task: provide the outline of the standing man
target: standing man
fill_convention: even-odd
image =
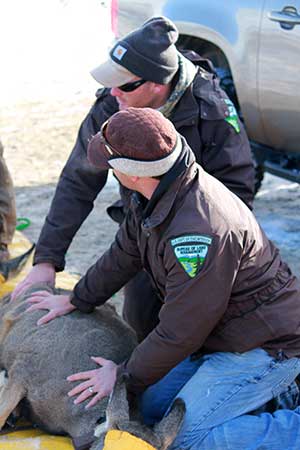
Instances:
[[[6,262],[9,258],[8,244],[12,242],[13,237],[16,226],[16,213],[15,200],[12,180],[5,161],[3,154],[3,147],[0,140],[0,262]]]
[[[88,408],[112,391],[118,371],[128,373],[128,391],[140,396],[143,414],[149,424],[166,412],[177,393],[186,403],[186,414],[182,428],[171,450],[226,449],[235,450],[260,449],[273,450],[281,448],[292,450],[300,449],[300,411],[280,410],[273,416],[265,413],[257,417],[248,414],[286,390],[300,371],[300,284],[280,257],[278,251],[265,235],[248,208],[220,182],[205,172],[195,161],[195,157],[184,139],[161,113],[150,108],[130,108],[114,114],[91,141],[88,153],[89,160],[96,168],[111,169],[122,184],[133,192],[128,213],[110,248],[88,271],[75,287],[72,295],[55,296],[44,292],[36,293],[28,302],[33,304],[28,310],[49,309],[48,313],[39,320],[43,323],[77,308],[84,313],[91,312],[96,305],[101,305],[144,267],[158,292],[162,303],[158,324],[136,348],[129,360],[118,367],[113,361],[97,358],[100,368],[69,376],[69,381],[81,381],[68,394],[78,403],[88,400]],[[192,366],[194,376],[186,376]],[[145,300],[142,294],[139,301],[143,304]]]
[[[55,281],[55,272],[63,270],[65,265],[65,254],[75,234],[92,209],[95,198],[105,185],[108,171],[94,168],[87,161],[87,146],[92,136],[98,132],[105,121],[116,112],[131,107],[149,107],[157,109],[172,121],[176,129],[183,135],[194,152],[197,162],[201,164],[207,172],[216,177],[238,196],[251,208],[254,194],[254,172],[249,143],[244,129],[236,114],[234,107],[226,95],[219,87],[219,83],[214,74],[202,68],[203,59],[193,55],[194,64],[178,52],[175,46],[179,33],[171,21],[163,17],[149,19],[143,26],[125,37],[114,45],[107,60],[92,72],[97,81],[107,87],[98,91],[96,101],[80,128],[78,138],[72,153],[61,175],[51,207],[40,236],[36,249],[33,268],[25,280],[17,288],[16,293],[31,284],[43,281],[53,285]],[[161,303],[147,276],[142,271],[125,289],[124,317],[137,333],[139,340],[143,339],[156,324]],[[109,208],[107,213],[121,224],[128,208],[130,190],[120,185],[121,201]],[[139,301],[141,289],[147,301],[141,310]]]

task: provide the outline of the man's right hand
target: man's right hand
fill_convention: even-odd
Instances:
[[[13,292],[11,296],[11,301],[13,301],[21,294],[33,285],[41,283],[46,283],[50,286],[54,288],[55,284],[56,273],[53,265],[49,263],[41,263],[32,267],[31,271],[29,273],[24,280],[19,283]]]
[[[25,311],[30,312],[38,310],[48,310],[49,312],[40,318],[37,323],[38,326],[45,324],[54,319],[69,313],[77,308],[71,304],[70,297],[69,295],[58,295],[52,294],[46,291],[39,291],[32,294],[26,302],[31,306]]]

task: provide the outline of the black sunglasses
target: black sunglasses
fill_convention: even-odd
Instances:
[[[147,80],[142,79],[135,81],[124,84],[117,88],[124,92],[131,92],[135,90],[142,85],[147,82]]]

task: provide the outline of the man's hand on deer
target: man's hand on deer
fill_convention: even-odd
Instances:
[[[38,320],[37,325],[42,325],[52,320],[57,317],[67,314],[77,308],[71,304],[69,295],[54,295],[46,291],[37,291],[31,295],[31,296],[26,302],[31,305],[27,310],[27,312],[39,310],[48,310],[50,311]]]
[[[86,380],[68,392],[68,396],[72,397],[78,394],[78,397],[74,400],[74,404],[78,404],[86,400],[90,397],[92,397],[91,401],[87,404],[86,409],[90,408],[103,398],[110,395],[114,387],[116,381],[117,365],[113,361],[98,357],[91,357],[92,360],[101,366],[100,368],[88,371],[78,373],[71,375],[66,379],[71,382],[75,381]]]
[[[55,269],[53,265],[49,263],[39,263],[32,267],[30,271],[26,277],[18,284],[14,290],[11,295],[11,301],[15,301],[19,295],[20,295],[33,285],[41,283],[46,283],[53,288],[55,285],[56,274]]]

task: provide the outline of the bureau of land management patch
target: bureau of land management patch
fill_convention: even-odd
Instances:
[[[236,110],[234,105],[232,101],[228,99],[224,99],[225,104],[226,103],[228,110],[228,115],[225,120],[235,129],[236,133],[240,133],[240,128],[237,111]]]
[[[192,278],[198,274],[202,267],[205,261],[208,251],[209,246],[212,242],[212,238],[208,236],[204,235],[184,235],[171,239],[171,245],[174,251],[176,257],[179,262],[187,274]]]

